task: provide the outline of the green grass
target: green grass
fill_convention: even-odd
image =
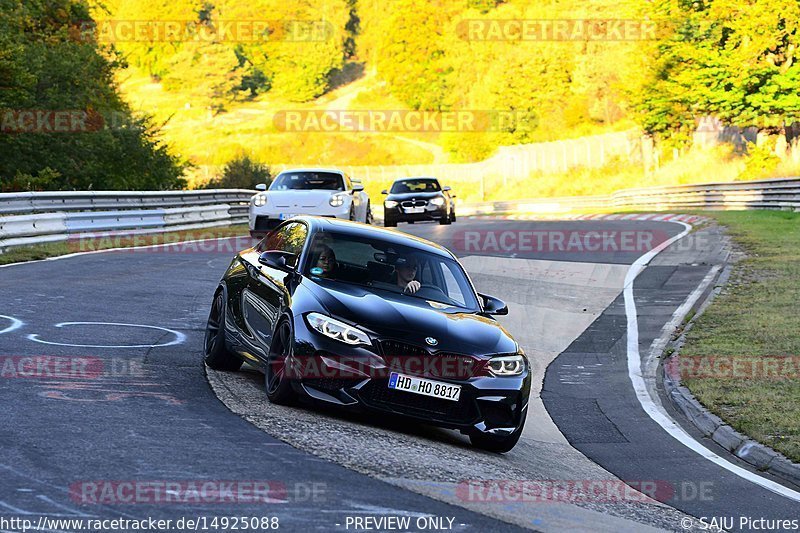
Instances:
[[[800,313],[797,308],[800,297],[800,213],[768,211],[707,213],[729,229],[734,241],[742,247],[747,257],[735,265],[730,282],[688,333],[682,356],[734,358],[742,361],[774,356],[800,356]],[[750,378],[744,377],[728,379],[700,377],[684,380],[687,386],[704,405],[739,431],[777,450],[796,462],[800,462],[800,379],[795,378]]]
[[[212,108],[215,103],[202,94],[189,89],[169,91],[160,83],[154,82],[139,69],[130,67],[117,73],[121,92],[135,110],[140,110],[152,115],[157,123],[164,124],[161,137],[172,149],[198,167],[189,176],[190,185],[200,184],[219,171],[222,165],[242,154],[248,154],[259,161],[270,164],[311,165],[370,165],[423,164],[433,162],[429,151],[409,143],[397,141],[390,136],[367,133],[317,132],[286,132],[278,130],[273,119],[277,112],[288,110],[322,111],[330,107],[340,109],[337,98],[359,87],[345,86],[311,102],[298,104],[270,95],[261,95],[253,99],[243,99],[227,102],[221,112],[213,113]]]
[[[82,239],[78,241],[60,242],[13,248],[0,255],[0,265],[38,260],[79,252],[116,248],[124,248],[198,240],[245,236],[249,235],[248,227],[244,225],[236,225],[227,227],[221,227],[125,237],[125,236],[88,239]]]

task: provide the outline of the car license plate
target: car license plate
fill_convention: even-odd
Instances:
[[[406,207],[408,208],[404,208],[405,213],[420,213],[424,212],[424,207]]]
[[[458,401],[460,397],[461,386],[448,384],[422,378],[404,375],[397,373],[391,373],[388,386],[389,388],[432,397],[454,401]]]
[[[287,220],[298,215],[295,214],[293,213],[280,213],[279,216],[279,220]]]

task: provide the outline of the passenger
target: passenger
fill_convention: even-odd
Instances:
[[[335,253],[328,245],[319,246],[321,251],[315,266],[323,271],[318,274],[320,277],[331,278],[335,271],[337,266]]]
[[[418,262],[414,256],[410,255],[398,258],[395,267],[396,282],[398,287],[402,288],[405,293],[414,294],[421,288],[421,283],[415,279],[418,266]]]

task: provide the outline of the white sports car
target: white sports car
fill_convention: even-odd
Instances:
[[[306,169],[287,170],[280,173],[267,189],[266,184],[260,184],[256,187],[260,192],[253,196],[250,202],[249,217],[250,232],[253,237],[260,238],[282,221],[297,215],[314,215],[347,219],[368,224],[372,223],[370,200],[361,183],[352,179],[341,170],[312,168]]]

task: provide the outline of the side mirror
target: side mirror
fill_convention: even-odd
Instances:
[[[382,189],[381,194],[386,195],[388,195],[388,191],[387,190],[383,190]]]
[[[267,185],[264,183],[260,183],[255,186],[255,189],[262,192],[267,190]]]
[[[444,186],[442,189],[442,191],[450,191],[451,189],[451,187],[449,186]]]
[[[259,259],[259,263],[265,266],[286,272],[290,272],[293,271],[296,265],[297,255],[288,252],[275,250],[270,250],[260,254]]]
[[[359,192],[364,190],[364,188],[363,184],[358,183],[354,183],[352,187],[352,191],[355,192]]]
[[[491,315],[507,315],[509,311],[505,302],[495,297],[483,294],[479,294],[479,296],[483,301],[484,313]]]

